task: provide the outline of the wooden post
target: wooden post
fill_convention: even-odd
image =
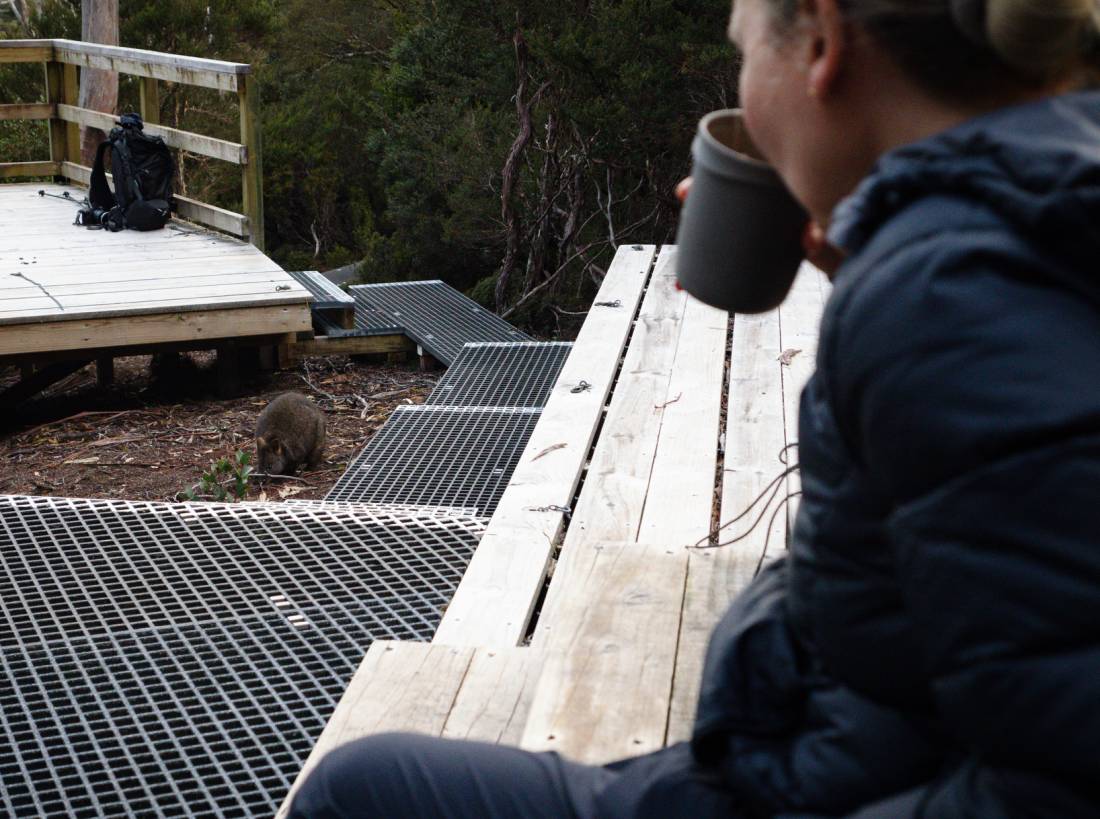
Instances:
[[[96,367],[97,385],[101,388],[107,387],[114,383],[115,373],[113,356],[109,354],[104,354],[97,357],[96,362]]]
[[[157,79],[150,77],[141,77],[139,88],[140,114],[146,124],[160,124],[159,88]]]
[[[49,130],[51,161],[58,163],[66,161],[67,135],[66,123],[55,116],[49,119]],[[64,83],[62,63],[50,61],[45,64],[46,94],[47,103],[56,105],[61,102]]]
[[[262,157],[261,134],[259,119],[260,102],[258,89],[251,74],[238,75],[238,91],[241,127],[241,142],[245,147],[248,161],[242,167],[243,210],[249,221],[250,242],[262,251],[264,247],[264,221],[262,179]]]
[[[79,100],[78,70],[76,65],[65,63],[63,67],[63,81],[61,97],[62,102],[69,105],[78,105]],[[66,160],[75,163],[80,161],[80,126],[75,123],[66,123]]]
[[[237,397],[240,393],[239,351],[235,341],[227,340],[217,345],[216,364],[217,390],[218,397],[225,399]]]
[[[277,369],[278,359],[278,349],[277,345],[266,344],[259,347],[258,354],[260,372],[266,375],[271,373]]]
[[[285,369],[293,367],[296,363],[294,353],[294,349],[297,339],[297,333],[288,333],[283,336],[282,340],[278,343],[276,353],[276,365],[278,369]]]

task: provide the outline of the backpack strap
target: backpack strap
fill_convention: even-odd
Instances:
[[[104,164],[104,154],[111,146],[111,140],[106,140],[98,146],[91,176],[89,191],[89,200],[93,208],[110,209],[116,205],[116,200],[107,182]]]
[[[124,172],[121,179],[116,173],[116,198],[119,184],[124,180],[127,185],[127,198],[131,202],[140,201],[144,199],[135,171],[133,159],[130,149],[129,140],[132,136],[124,130],[116,128],[112,132],[112,141],[118,157],[122,162]]]

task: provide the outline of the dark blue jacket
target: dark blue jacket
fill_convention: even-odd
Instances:
[[[754,814],[765,815],[856,815],[864,817],[1100,817],[1100,93],[1080,93],[996,112],[887,155],[835,215],[830,236],[851,255],[838,273],[822,324],[816,372],[801,397],[800,444],[803,495],[788,559],[767,570],[736,603],[714,634],[708,655],[693,746],[696,757],[719,766]]]

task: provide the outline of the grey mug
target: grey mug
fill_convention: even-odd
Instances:
[[[804,255],[801,239],[809,218],[803,208],[795,201],[774,169],[763,159],[749,137],[739,109],[713,111],[701,120],[693,146],[693,182],[678,223],[677,277],[683,289],[703,302],[733,313],[761,313],[778,307],[789,291]]]

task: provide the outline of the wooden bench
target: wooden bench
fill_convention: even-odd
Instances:
[[[700,550],[686,548],[709,535],[715,515],[726,522],[750,503],[783,468],[779,454],[796,440],[797,396],[813,368],[819,317],[828,285],[818,270],[805,266],[785,306],[767,315],[729,317],[688,297],[674,285],[675,247],[621,248],[495,515],[431,644],[376,641],[355,675],[294,786],[331,748],[373,732],[404,730],[554,750],[592,764],[654,750],[689,737],[708,633],[735,594],[785,545],[787,515],[770,512],[750,535],[728,547]]]

